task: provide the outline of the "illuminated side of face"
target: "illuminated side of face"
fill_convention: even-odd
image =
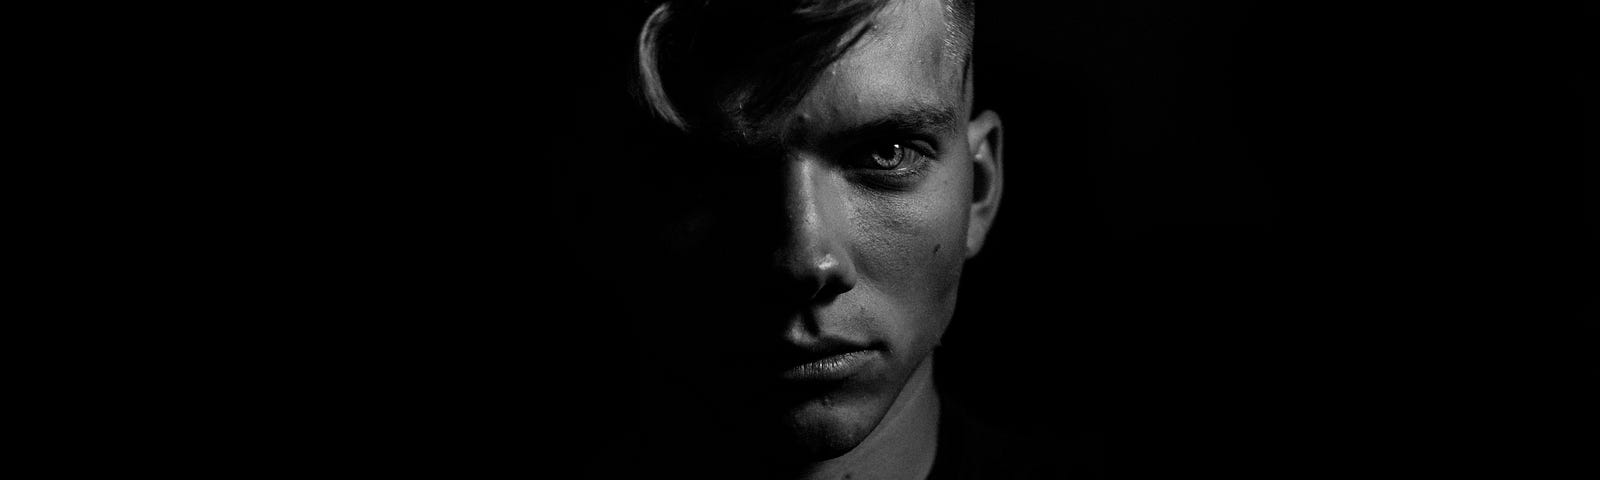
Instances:
[[[728,249],[684,248],[706,259],[684,267],[703,276],[752,242],[772,241],[760,246],[767,275],[752,276],[730,273],[715,281],[727,296],[702,296],[696,308],[706,319],[733,319],[673,327],[692,343],[704,339],[701,360],[724,367],[713,385],[758,385],[772,388],[731,388],[731,392],[780,392],[778,396],[729,401],[730,405],[760,412],[758,421],[770,422],[810,458],[831,458],[855,448],[884,418],[910,378],[928,358],[951,320],[964,261],[979,250],[997,209],[1000,190],[1000,124],[992,111],[973,116],[963,54],[952,48],[946,9],[940,0],[898,0],[875,14],[872,31],[823,73],[793,108],[751,123],[737,118],[745,91],[735,86],[719,98],[728,125],[743,125],[738,131],[720,131],[716,137],[736,143],[730,150],[763,153],[741,157],[737,168],[770,169],[774,180],[726,200],[738,204],[776,206],[770,209],[706,208],[691,216],[700,240],[728,242]],[[764,365],[771,351],[790,352],[808,349],[864,349],[845,370],[797,379],[787,363],[770,372],[749,365]],[[753,295],[753,288],[780,292],[780,309],[734,310]],[[767,225],[769,219],[779,235],[739,235],[741,225]]]

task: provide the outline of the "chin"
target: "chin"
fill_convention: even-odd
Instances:
[[[850,452],[866,439],[886,414],[890,403],[871,398],[837,399],[825,397],[805,402],[785,412],[783,436],[787,437],[788,450],[793,453],[793,460],[804,462],[814,462],[835,458]]]

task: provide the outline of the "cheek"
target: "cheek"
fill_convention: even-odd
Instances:
[[[851,253],[862,284],[894,310],[893,317],[921,322],[944,322],[954,308],[955,294],[965,256],[965,241],[970,190],[966,177],[944,169],[913,192],[892,194],[857,193],[851,215],[853,238]]]

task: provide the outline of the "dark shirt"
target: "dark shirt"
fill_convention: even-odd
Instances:
[[[1083,440],[1069,442],[1003,430],[979,419],[958,400],[949,397],[942,399],[941,422],[935,464],[927,480],[1010,479],[1101,479],[1099,460],[1090,446]]]

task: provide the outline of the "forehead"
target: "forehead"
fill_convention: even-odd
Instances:
[[[918,106],[941,106],[956,110],[962,109],[962,46],[953,44],[954,32],[943,0],[894,0],[873,16],[870,28],[856,45],[821,74],[793,109],[768,118],[763,124],[751,126],[755,133],[763,137],[786,136],[818,124],[852,124],[863,123],[890,113]],[[735,111],[742,95],[729,96]]]

